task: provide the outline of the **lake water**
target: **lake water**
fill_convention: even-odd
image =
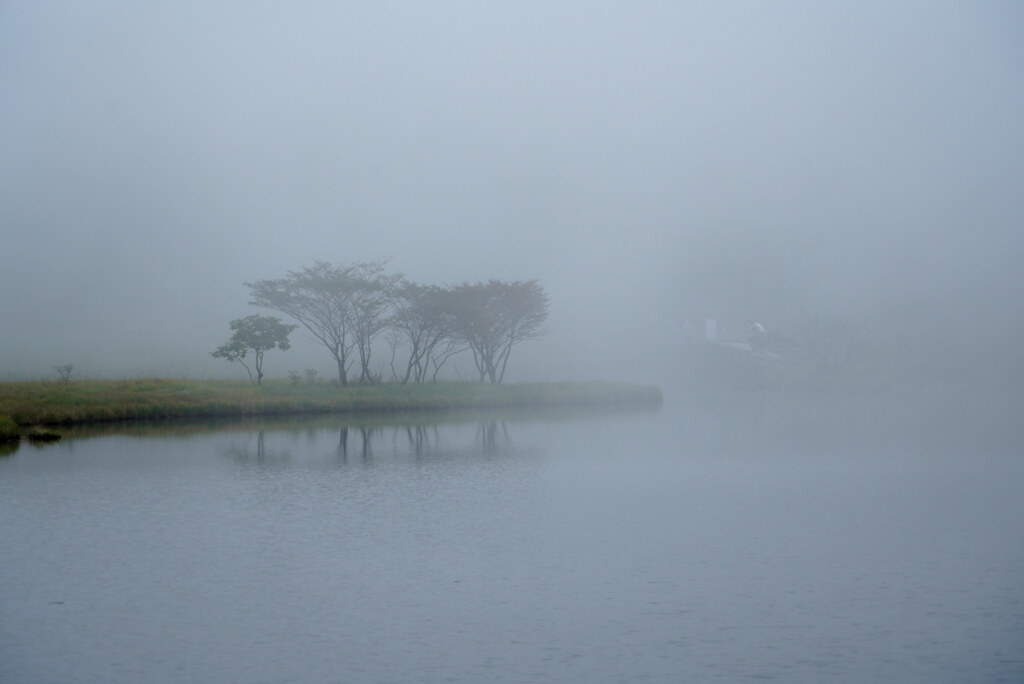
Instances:
[[[683,400],[669,396],[660,410],[366,417],[347,424],[341,417],[236,425],[169,425],[82,434],[42,448],[24,446],[0,462],[0,681],[25,684],[73,682],[649,682],[777,680],[784,682],[1024,682],[1024,462],[1018,413],[1000,403],[995,410],[955,401],[922,411],[914,400],[722,393]]]

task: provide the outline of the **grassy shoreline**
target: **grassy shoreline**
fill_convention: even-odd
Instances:
[[[567,382],[497,385],[463,382],[414,385],[390,384],[342,387],[329,383],[295,384],[285,381],[268,381],[259,387],[243,381],[170,379],[86,380],[63,384],[48,382],[0,382],[0,440],[25,436],[31,427],[153,419],[210,417],[237,417],[293,414],[404,411],[584,404],[618,404],[661,403],[662,395],[657,387],[605,382],[571,383]]]

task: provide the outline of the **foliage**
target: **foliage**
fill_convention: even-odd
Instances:
[[[245,368],[252,383],[259,385],[264,377],[263,369],[264,355],[266,351],[274,349],[286,350],[291,347],[287,337],[297,326],[285,324],[275,317],[258,315],[253,315],[231,321],[229,325],[233,333],[231,339],[212,352],[212,356],[238,362]],[[253,358],[253,368],[246,363],[246,359],[251,351]]]
[[[452,289],[452,334],[455,339],[463,341],[472,351],[481,382],[489,380],[491,384],[500,384],[504,377],[512,347],[521,342],[539,336],[548,315],[548,299],[542,287],[534,280],[508,283],[492,279],[486,283],[462,284]]]
[[[471,349],[481,382],[502,383],[513,346],[540,335],[548,313],[548,298],[537,281],[467,283],[449,288],[411,283],[398,275],[385,274],[385,262],[377,261],[338,266],[323,262],[288,273],[284,278],[246,283],[253,295],[250,303],[285,313],[305,328],[335,358],[340,385],[348,385],[350,368],[358,358],[360,384],[380,383],[380,372],[371,367],[375,340],[385,332],[391,351],[391,369],[395,378],[403,383],[433,381],[447,360],[463,350]],[[406,347],[405,367],[399,370],[394,363],[400,347]]]
[[[251,290],[253,304],[278,311],[293,318],[330,352],[337,365],[339,382],[346,386],[354,350],[359,352],[362,379],[368,379],[372,341],[383,329],[387,294],[393,277],[383,275],[383,262],[370,262],[338,267],[319,260],[312,266],[288,272],[285,278],[258,281],[246,284]]]
[[[453,338],[453,312],[451,291],[437,286],[426,286],[404,281],[395,293],[389,341],[392,351],[392,369],[396,378],[405,384],[411,380],[418,383],[426,382],[428,372],[433,368],[432,379],[436,380],[437,372],[451,356],[466,348]],[[395,351],[400,344],[408,344],[408,354],[405,371],[400,377],[394,370]]]
[[[374,340],[387,328],[395,290],[401,281],[401,276],[384,274],[384,262],[366,262],[351,267],[351,290],[345,314],[353,335],[360,362],[360,382],[372,384],[380,380],[379,373],[375,374],[370,367]]]

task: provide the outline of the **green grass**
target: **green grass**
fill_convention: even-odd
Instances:
[[[4,415],[0,415],[0,442],[7,442],[19,440],[21,435],[21,429],[12,419]]]
[[[529,383],[492,386],[478,383],[446,383],[415,385],[390,384],[342,387],[331,384],[293,384],[286,381],[269,381],[258,387],[243,381],[204,381],[181,379],[141,379],[122,381],[88,380],[62,384],[42,382],[0,383],[0,436],[5,429],[19,431],[19,426],[42,425],[65,425],[110,421],[179,418],[260,416],[290,414],[454,409],[459,408],[544,406],[552,405],[661,403],[659,388],[617,383]]]

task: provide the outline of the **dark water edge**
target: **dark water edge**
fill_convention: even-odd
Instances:
[[[60,433],[64,438],[77,440],[114,435],[124,435],[148,437],[184,437],[220,432],[276,430],[310,430],[341,427],[420,426],[475,423],[486,421],[562,421],[576,418],[597,419],[603,416],[654,415],[661,411],[661,402],[639,402],[633,403],[564,404],[545,406],[527,406],[339,412],[319,412],[241,416],[217,416],[107,421],[75,424],[62,427]]]

